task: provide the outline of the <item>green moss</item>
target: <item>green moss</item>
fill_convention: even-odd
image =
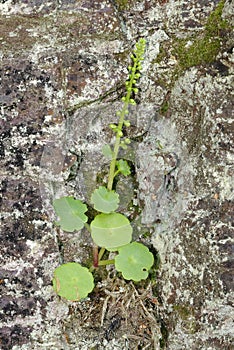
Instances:
[[[194,310],[189,306],[178,304],[173,306],[174,311],[178,314],[179,317],[183,322],[184,327],[186,328],[188,332],[192,334],[196,332],[197,328],[197,326],[194,315]]]
[[[173,37],[171,41],[164,41],[160,46],[160,51],[156,58],[152,62],[152,64],[157,64],[166,60],[173,56],[176,58],[177,62],[170,78],[170,82],[163,80],[162,76],[157,76],[157,84],[169,91],[179,77],[190,67],[210,64],[215,61],[217,56],[220,51],[222,46],[224,47],[225,43],[230,36],[232,28],[228,22],[222,18],[222,13],[225,1],[221,0],[217,6],[212,12],[207,19],[203,31],[199,34],[197,32],[184,38]],[[166,114],[169,108],[169,104],[167,102],[163,102],[160,110],[161,114]]]
[[[116,0],[116,2],[120,10],[123,10],[128,8],[129,2],[128,0]]]
[[[160,112],[162,114],[164,114],[168,111],[169,107],[169,103],[170,102],[166,101],[161,105]]]
[[[206,34],[210,36],[216,36],[220,37],[222,29],[223,30],[225,30],[229,28],[229,25],[227,21],[222,19],[222,13],[225,2],[226,1],[222,0],[217,6],[215,10],[211,13],[207,21],[205,28]]]
[[[166,47],[163,46],[163,42],[160,47],[159,52],[157,56],[152,62],[152,64],[161,63],[159,62],[163,61],[164,58],[167,57],[168,53],[168,49],[167,51]]]
[[[187,320],[187,319],[191,314],[191,309],[186,306],[178,304],[176,305],[174,305],[173,308],[180,316],[181,319],[183,320]]]
[[[137,1],[135,0],[117,0],[115,1],[117,6],[118,6],[119,10],[124,10],[129,9],[131,5],[135,2]]]
[[[220,47],[220,39],[211,39],[207,37],[202,38],[204,39],[196,39],[190,47],[186,49],[187,40],[178,40],[178,42],[174,52],[177,57],[179,61],[179,65],[184,69],[190,68],[190,67],[202,64],[211,63],[215,58],[219,51]]]
[[[221,1],[216,8],[210,15],[205,26],[204,32],[199,36],[193,36],[189,38],[183,39],[176,39],[174,46],[174,50],[172,52],[176,57],[179,63],[180,70],[184,70],[193,66],[210,63],[214,61],[220,49],[222,42],[222,36],[224,36],[223,32],[228,30],[229,26],[227,22],[221,18],[224,2],[225,1]],[[189,41],[191,41],[191,45],[187,46]]]

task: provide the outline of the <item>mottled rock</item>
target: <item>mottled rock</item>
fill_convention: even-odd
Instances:
[[[0,346],[2,350],[61,349],[126,349],[141,348],[160,349],[231,349],[233,345],[233,233],[232,226],[233,200],[233,112],[232,99],[233,77],[233,40],[232,33],[233,1],[147,1],[104,1],[15,1],[7,0],[0,3],[1,80],[0,161],[1,199]],[[161,261],[159,270],[152,275],[149,283],[135,285],[119,279],[112,269],[96,274],[97,286],[87,300],[77,303],[67,302],[55,296],[51,283],[54,268],[64,261],[77,261],[89,264],[91,245],[90,237],[86,232],[64,233],[53,225],[55,216],[51,205],[53,198],[66,194],[77,196],[90,205],[90,195],[95,186],[106,181],[108,164],[101,151],[103,145],[112,141],[112,135],[107,123],[116,121],[116,112],[120,107],[131,49],[136,40],[143,36],[147,38],[147,48],[136,106],[130,113],[131,127],[127,132],[132,141],[130,148],[120,155],[131,164],[132,176],[117,183],[118,191],[125,195],[120,208],[133,221],[134,237],[145,242]]]

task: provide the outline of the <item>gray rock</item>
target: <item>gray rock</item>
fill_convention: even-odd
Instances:
[[[2,350],[61,349],[173,349],[233,349],[233,232],[232,228],[233,198],[233,132],[232,128],[233,50],[232,21],[233,1],[103,1],[6,1],[0,4],[1,112],[0,127],[1,232],[0,277],[0,346]],[[131,163],[132,176],[117,183],[117,190],[124,195],[120,209],[133,221],[134,237],[145,242],[161,261],[159,268],[146,284],[135,285],[118,277],[112,268],[102,271],[96,276],[97,286],[87,299],[78,303],[64,301],[54,294],[51,283],[54,269],[63,261],[89,262],[92,245],[88,232],[66,233],[55,227],[52,200],[62,195],[72,195],[83,200],[90,206],[90,195],[96,186],[106,181],[108,164],[101,151],[104,144],[113,142],[113,136],[107,124],[116,121],[116,112],[120,107],[131,49],[139,37],[147,37],[147,47],[136,108],[130,111],[131,127],[127,131],[132,143],[128,150],[120,155]]]

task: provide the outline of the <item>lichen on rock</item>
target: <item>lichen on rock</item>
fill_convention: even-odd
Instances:
[[[233,271],[231,218],[233,210],[232,165],[233,161],[232,108],[233,61],[232,40],[232,1],[108,1],[104,0],[44,2],[40,0],[22,1],[6,1],[0,3],[1,53],[0,171],[1,185],[1,248],[0,287],[1,291],[0,334],[0,346],[3,350],[60,349],[130,349],[135,348],[174,349],[231,349],[233,341],[232,320],[233,306]],[[137,285],[120,280],[111,269],[97,275],[98,285],[87,300],[77,303],[67,302],[54,295],[51,283],[53,271],[62,261],[85,261],[88,265],[91,246],[88,234],[77,232],[73,235],[57,230],[53,223],[55,217],[51,204],[53,198],[65,193],[79,197],[89,204],[90,195],[96,184],[106,182],[106,161],[101,151],[103,144],[113,141],[108,124],[115,121],[124,87],[131,49],[138,37],[147,37],[147,47],[136,108],[130,112],[131,126],[128,132],[132,143],[127,152],[120,154],[131,163],[132,176],[128,182],[120,181],[117,187],[124,193],[133,196],[132,202],[125,197],[121,205],[126,214],[133,220],[134,235],[147,243],[161,261],[158,271],[153,270],[150,281],[145,284]]]

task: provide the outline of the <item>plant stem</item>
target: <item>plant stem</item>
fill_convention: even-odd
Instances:
[[[115,178],[120,172],[118,169],[116,172],[115,170],[114,177]]]
[[[130,103],[130,99],[132,91],[133,83],[135,79],[135,75],[131,73],[130,80],[130,81],[128,85],[127,92],[124,103],[123,107],[120,113],[119,121],[117,129],[116,137],[113,154],[113,157],[110,164],[110,168],[109,172],[107,188],[112,191],[113,181],[116,174],[115,171],[116,166],[116,162],[119,150],[120,145],[121,137],[119,134],[122,130],[125,116],[128,112],[128,107]],[[137,60],[135,60],[133,66],[132,71],[136,71],[137,64]]]
[[[91,233],[90,225],[88,223],[84,223],[85,228]]]
[[[105,252],[105,248],[103,246],[100,250],[98,254],[98,247],[99,246],[95,245],[93,247],[93,264],[89,269],[90,272],[93,272],[95,268],[98,268],[98,266],[113,264],[114,264],[114,259],[112,260],[101,260],[102,257]]]
[[[99,261],[99,266],[103,266],[113,264],[115,263],[115,260],[113,259],[111,260],[103,260]]]
[[[98,267],[99,263],[98,247],[95,243],[93,246],[93,265],[96,269]]]
[[[105,249],[106,248],[102,247],[99,252],[98,257],[98,261],[100,261],[105,251]]]

